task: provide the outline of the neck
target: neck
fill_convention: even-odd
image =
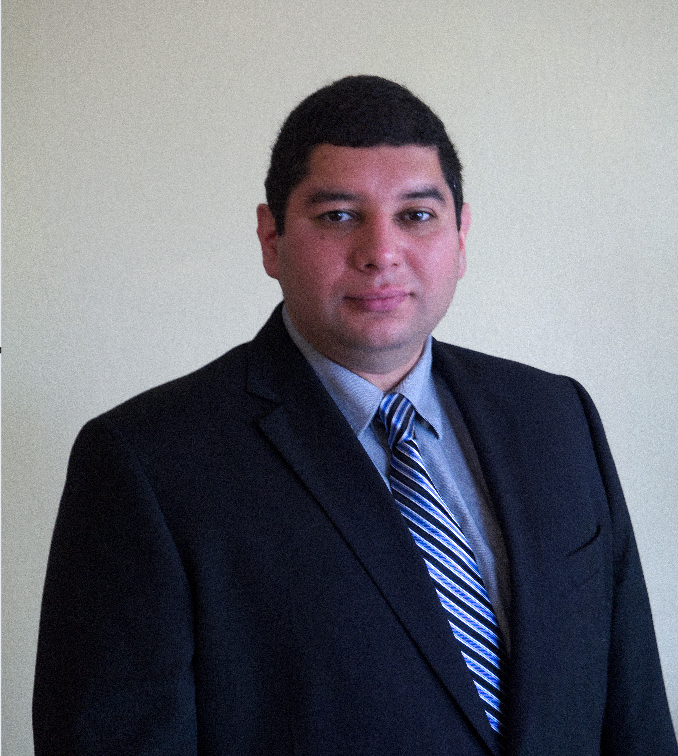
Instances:
[[[369,372],[355,369],[348,365],[344,365],[350,370],[371,383],[384,392],[388,392],[401,382],[417,363],[422,353],[422,349],[416,354],[407,363],[387,372]]]
[[[403,380],[418,362],[424,350],[427,336],[413,353],[410,349],[395,347],[389,350],[361,350],[347,347],[342,344],[311,338],[301,333],[285,308],[283,312],[283,319],[288,330],[293,339],[300,339],[307,345],[325,357],[368,381],[384,392],[388,392]]]

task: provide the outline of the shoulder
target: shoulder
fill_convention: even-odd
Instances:
[[[154,471],[180,469],[212,453],[219,440],[225,449],[237,447],[238,441],[231,432],[229,417],[235,407],[243,408],[246,402],[244,389],[248,345],[242,345],[191,373],[145,391],[87,422],[75,439],[68,470],[96,470],[98,476],[120,475],[120,470],[136,469],[142,476],[154,477]]]
[[[183,422],[194,422],[197,417],[211,414],[219,407],[223,408],[229,397],[244,394],[245,381],[249,344],[242,344],[206,365],[190,373],[149,389],[131,398],[104,413],[96,420],[125,426],[132,422],[153,425],[179,425]]]
[[[499,418],[510,418],[516,428],[542,429],[559,428],[564,432],[568,429],[583,440],[596,428],[603,431],[594,405],[585,389],[575,380],[567,376],[552,373],[518,362],[439,342],[433,342],[433,370],[442,378],[461,408],[468,416],[483,417],[485,422],[499,422]]]
[[[570,392],[580,385],[567,376],[555,374],[526,364],[434,340],[433,345],[433,368],[447,377],[453,374],[466,381],[476,382],[489,389],[499,389],[503,392],[516,391],[520,394],[539,386],[559,388]]]
[[[313,372],[287,334],[278,307],[252,341],[237,346],[208,364],[188,374],[148,390],[111,409],[88,423],[80,434],[88,439],[101,434],[154,456],[169,457],[190,452],[196,456],[207,453],[216,444],[232,453],[257,443],[253,435],[257,433],[259,419],[271,411],[289,387],[314,378]]]
[[[252,371],[270,374],[274,371],[271,365],[282,364],[289,367],[290,361],[288,354],[294,348],[283,327],[278,308],[253,340],[236,346],[211,362],[188,374],[147,390],[106,412],[94,421],[113,424],[124,430],[132,426],[152,433],[166,427],[176,434],[189,429],[193,432],[204,432],[230,419],[235,423],[244,413],[251,414],[252,408],[262,406],[262,397],[250,389]]]

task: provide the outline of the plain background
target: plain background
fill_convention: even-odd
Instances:
[[[345,0],[341,4],[312,0],[118,0],[7,0],[4,4],[4,241],[5,245],[4,576],[4,748],[14,756],[31,754],[30,700],[41,591],[50,538],[72,442],[84,421],[136,393],[198,367],[256,332],[279,299],[277,284],[264,276],[254,229],[271,145],[288,110],[311,91],[347,73],[375,73],[412,87],[442,117],[466,167],[466,195],[472,209],[468,270],[450,312],[436,332],[445,340],[576,377],[589,389],[602,415],[626,493],[644,565],[674,719],[678,718],[678,412],[678,212],[678,4],[673,0],[417,0]]]

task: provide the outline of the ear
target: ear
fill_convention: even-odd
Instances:
[[[266,272],[272,278],[278,279],[278,235],[275,226],[275,220],[267,204],[259,204],[257,207],[257,235],[259,239],[262,251],[263,264]]]
[[[461,211],[461,217],[460,228],[458,233],[459,247],[459,267],[458,278],[460,279],[464,274],[466,270],[466,236],[470,227],[471,221],[471,216],[469,204],[463,203]]]

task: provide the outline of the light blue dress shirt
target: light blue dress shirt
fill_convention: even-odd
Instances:
[[[505,545],[470,437],[455,401],[443,381],[432,373],[431,337],[429,336],[421,357],[412,370],[392,391],[403,394],[411,401],[416,410],[415,429],[417,443],[428,472],[444,502],[457,521],[473,550],[507,647],[511,649],[507,619],[510,606],[510,585]],[[375,416],[384,393],[372,383],[322,355],[301,336],[283,307],[283,320],[291,338],[306,358],[345,417],[389,488],[390,451],[384,426]]]

